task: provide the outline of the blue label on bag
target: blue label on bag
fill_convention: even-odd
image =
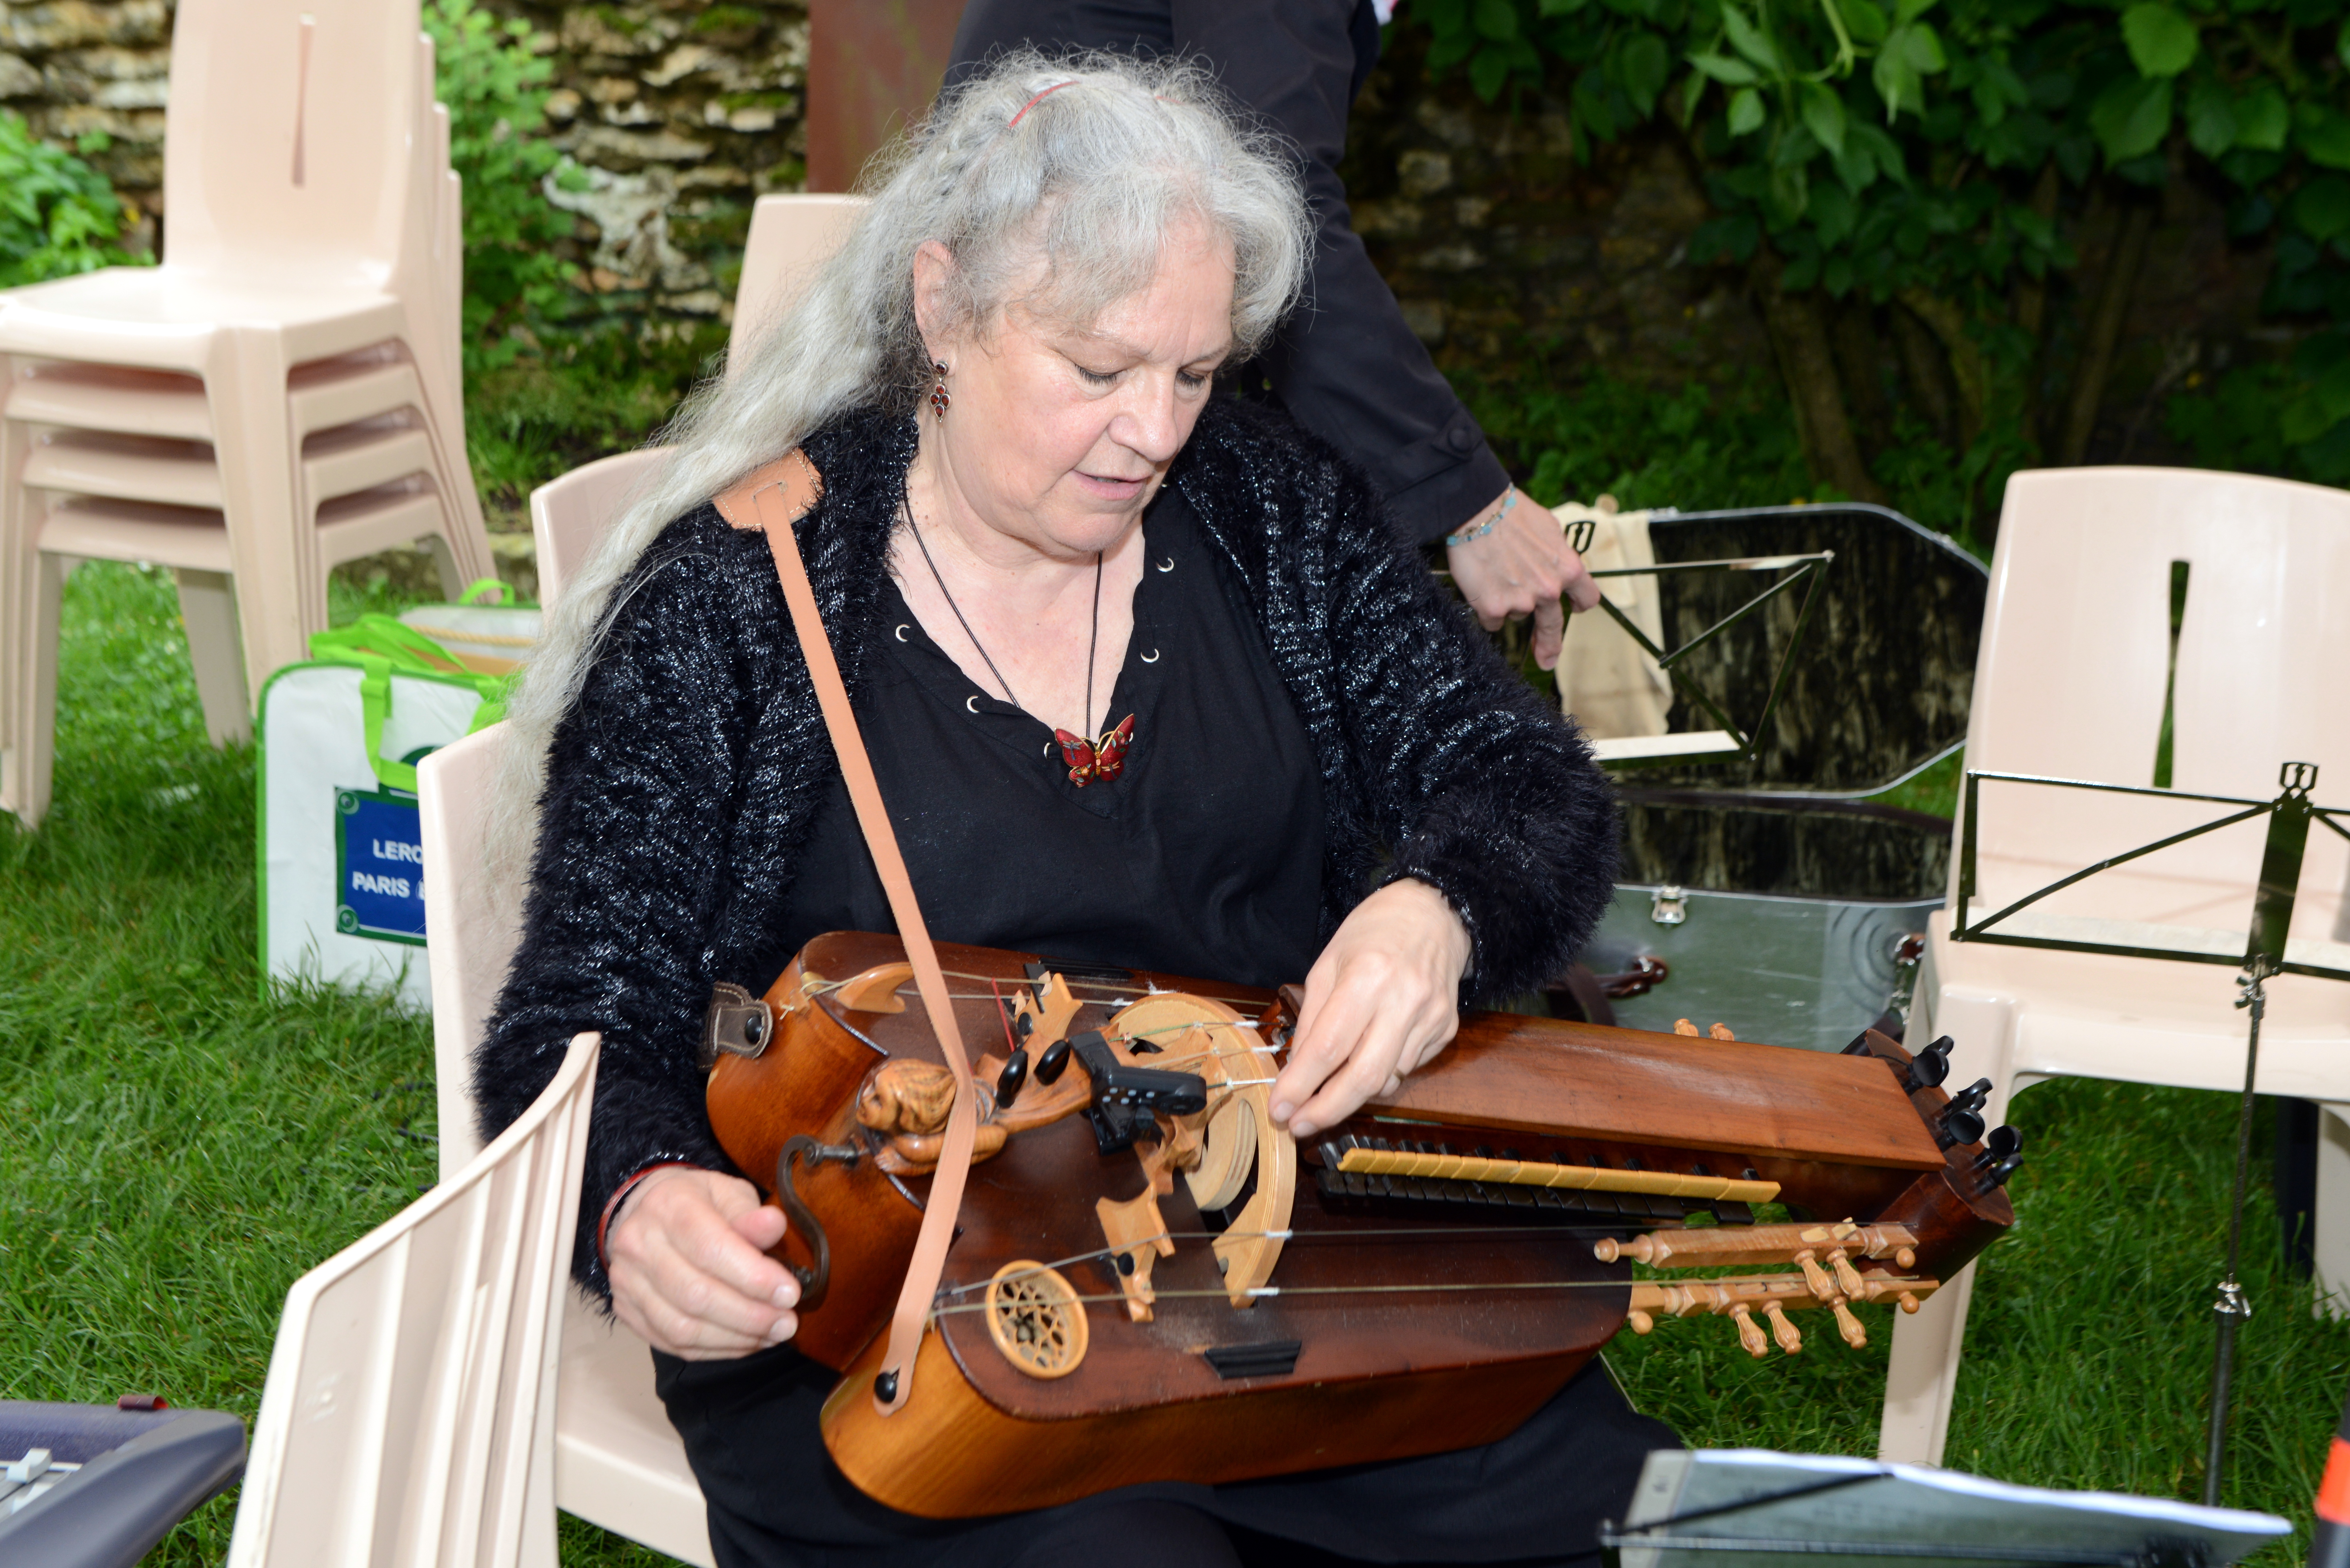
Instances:
[[[338,790],[338,930],[345,934],[419,945],[425,940],[422,863],[419,806],[415,796],[396,790]]]

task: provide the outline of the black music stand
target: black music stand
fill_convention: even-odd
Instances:
[[[2255,1076],[2267,979],[2283,973],[2350,981],[2350,966],[2294,954],[2288,934],[2313,821],[2350,840],[2350,808],[2320,808],[2309,798],[2319,774],[2314,763],[2286,762],[2279,771],[2280,793],[2270,801],[1969,769],[1966,773],[1959,888],[1950,940],[2238,967],[2239,1007],[2249,1011],[2249,1038],[2240,1120],[2226,1269],[2212,1305],[2218,1329],[2207,1443],[2204,1502],[2217,1506],[2220,1489],[2236,1332],[2252,1310],[2237,1279],[2255,1101]],[[2256,886],[2250,932],[2244,948],[2165,946],[2116,940],[2126,928],[2120,922],[2073,930],[2045,923],[2025,932],[1991,929],[2043,898],[2103,871],[2207,834],[2264,815],[2269,821]],[[2022,784],[2202,802],[2240,808],[2209,823],[2133,848],[2057,879],[1970,925],[1968,903],[1975,894],[1979,785],[1984,779]]]
[[[1649,1454],[1625,1524],[1603,1524],[1598,1536],[1607,1568],[1777,1568],[1804,1558],[1888,1568],[1980,1568],[1985,1564],[2029,1564],[2038,1568],[2220,1568],[2293,1531],[2287,1521],[2272,1516],[2105,1493],[2057,1491],[2015,1486],[1947,1470],[1845,1458],[1790,1455],[1756,1450],[1664,1450]]]
[[[1604,592],[1598,605],[1664,670],[1761,609],[1769,601],[1801,586],[1804,589],[1795,626],[1780,658],[1764,706],[1750,729],[1740,728],[1721,702],[1684,674],[1679,677],[1679,687],[1721,727],[1715,730],[1648,737],[1657,746],[1646,751],[1617,750],[1603,756],[1602,763],[1610,767],[1725,762],[1750,757],[1786,689],[1795,653],[1809,625],[1834,551],[1823,551],[1603,569],[1590,573],[1595,579],[1713,573],[1784,573],[1735,609],[1677,648],[1669,650],[1654,641]],[[1567,525],[1568,541],[1579,556],[1587,553],[1596,536],[1596,523],[1586,517]]]

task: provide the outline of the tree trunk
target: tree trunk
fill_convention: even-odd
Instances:
[[[1970,446],[1983,430],[1990,396],[1990,366],[1981,347],[1968,331],[1965,313],[1958,305],[1918,287],[1901,289],[1899,298],[1935,335],[1946,358],[1957,396],[1958,445],[1962,450]]]
[[[1854,438],[1817,292],[1788,293],[1778,287],[1783,262],[1765,245],[1750,266],[1750,280],[1791,397],[1808,469],[1814,482],[1831,484],[1855,499],[1882,504],[1886,493],[1867,472]]]
[[[2037,343],[2044,326],[2047,289],[2045,274],[2036,278],[2026,273],[2016,285],[2014,305],[2016,323]],[[2061,191],[2058,165],[2053,156],[2041,171],[2029,204],[2032,211],[2044,220],[2053,220]]]
[[[1909,395],[1939,440],[1954,448],[1960,443],[1955,382],[1931,333],[1908,306],[1898,302],[1888,306],[1887,313]]]
[[[2085,339],[2072,379],[2064,428],[2057,452],[2058,463],[2070,467],[2084,462],[2094,431],[2111,363],[2147,247],[2154,214],[2152,203],[2140,200],[2126,203],[2108,262],[2101,278]]]
[[[2048,276],[2044,274],[2037,278],[2025,274],[2016,285],[2014,295],[2014,319],[2032,345],[2022,391],[2021,421],[2027,439],[2037,452],[2042,431],[2043,382],[2046,374],[2049,351],[2047,327]],[[2030,202],[2031,210],[2043,219],[2054,220],[2061,194],[2061,183],[2057,163],[2052,157],[2042,170]]]
[[[1856,436],[1865,459],[1872,457],[1887,446],[1893,426],[1882,370],[1883,343],[1873,324],[1871,309],[1864,298],[1856,296],[1831,307],[1832,335],[1835,361]]]

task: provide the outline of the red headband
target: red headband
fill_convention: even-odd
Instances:
[[[1040,91],[1029,99],[1007,124],[1007,130],[1015,127],[1027,111],[1045,97],[1074,83],[1076,78],[1069,78]]]

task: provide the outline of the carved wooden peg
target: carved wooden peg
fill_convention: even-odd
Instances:
[[[1761,1326],[1754,1322],[1748,1303],[1741,1302],[1732,1304],[1728,1311],[1735,1324],[1741,1343],[1750,1355],[1757,1358],[1767,1357],[1769,1345]],[[1767,1309],[1776,1314],[1775,1303]]]
[[[1798,1264],[1813,1294],[1824,1302],[1842,1298],[1836,1284],[1820,1265],[1813,1250],[1806,1249],[1796,1253],[1793,1261]]]
[[[1648,1312],[1634,1309],[1627,1313],[1627,1321],[1636,1334],[1646,1335],[1654,1330],[1654,1319]]]
[[[1838,1324],[1840,1334],[1848,1345],[1856,1349],[1866,1348],[1867,1337],[1864,1327],[1844,1301],[1838,1300],[1830,1303]]]
[[[904,1012],[905,1002],[898,989],[912,981],[912,965],[904,961],[876,966],[845,981],[833,992],[840,1004],[852,1010],[873,1013],[896,1013]]]
[[[1785,1314],[1778,1301],[1773,1299],[1763,1302],[1763,1310],[1772,1325],[1773,1334],[1782,1350],[1790,1355],[1800,1354],[1803,1348],[1803,1340],[1800,1333]]]
[[[1700,1032],[1691,1020],[1683,1018],[1677,1021],[1674,1026],[1675,1034],[1694,1037],[1700,1035]]]
[[[1711,1025],[1710,1035],[1713,1040],[1735,1042],[1736,1037],[1731,1030],[1724,1023],[1718,1021]]]
[[[1848,1298],[1865,1298],[1865,1285],[1859,1274],[1850,1262],[1844,1249],[1838,1247],[1827,1253],[1827,1261],[1844,1294]]]

